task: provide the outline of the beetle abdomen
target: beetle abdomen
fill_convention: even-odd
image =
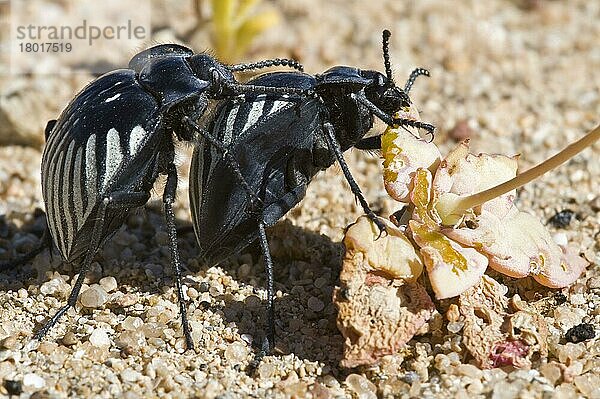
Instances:
[[[156,117],[158,106],[154,98],[139,87],[131,70],[119,70],[102,76],[82,90],[63,112],[49,135],[42,159],[42,188],[47,214],[48,223],[55,243],[66,260],[73,260],[72,250],[75,242],[81,238],[80,232],[102,199],[109,193],[124,186],[131,188],[142,181],[151,160],[156,155],[149,153],[147,157],[142,150],[155,132],[159,121]],[[131,167],[124,167],[132,163],[140,164],[132,175],[124,175],[123,171],[131,173]],[[103,237],[111,232],[105,231]]]
[[[228,162],[217,149],[203,142],[195,149],[191,164],[190,179],[190,201],[192,216],[201,255],[208,264],[213,264],[243,249],[256,238],[258,218],[262,218],[267,225],[274,223],[298,202],[304,195],[305,188],[315,171],[312,159],[312,148],[315,140],[314,135],[320,131],[319,113],[315,111],[319,104],[317,100],[291,96],[246,95],[223,105],[218,111],[211,128],[211,133],[225,144],[226,148],[239,165],[241,173],[253,191],[263,201],[264,209],[253,209],[248,194],[244,190]]]

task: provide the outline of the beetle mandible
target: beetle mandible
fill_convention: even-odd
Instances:
[[[229,99],[221,104],[207,132],[186,116],[183,121],[200,136],[191,161],[189,196],[194,229],[200,249],[200,255],[206,266],[210,266],[242,250],[258,238],[263,254],[267,277],[267,333],[261,351],[262,355],[270,351],[274,342],[274,308],[273,265],[264,228],[273,225],[304,197],[307,186],[316,173],[329,167],[337,160],[353,193],[366,213],[383,232],[385,227],[370,208],[361,191],[350,172],[342,154],[349,148],[376,149],[381,147],[380,137],[364,138],[377,116],[387,124],[422,128],[433,135],[434,126],[415,120],[395,117],[396,112],[412,106],[408,93],[418,75],[429,75],[427,70],[420,68],[414,70],[403,89],[397,87],[392,77],[388,48],[390,33],[387,29],[383,33],[383,52],[386,74],[344,66],[336,66],[319,75],[313,76],[299,72],[279,72],[269,73],[250,80],[248,84],[282,88],[294,88],[315,93],[315,96],[277,95],[250,93]]]
[[[129,68],[112,71],[91,82],[73,99],[56,121],[50,121],[46,128],[46,144],[42,158],[42,189],[50,235],[64,260],[68,262],[81,262],[81,269],[67,302],[33,337],[39,341],[67,310],[75,304],[86,274],[98,249],[122,224],[125,217],[131,210],[145,205],[150,197],[150,191],[159,174],[167,176],[163,200],[170,245],[171,261],[175,274],[183,330],[188,350],[193,348],[181,283],[181,269],[177,243],[173,206],[177,182],[177,172],[174,162],[174,138],[186,141],[191,139],[188,129],[181,125],[185,115],[197,120],[205,113],[210,99],[223,99],[240,93],[257,91],[277,95],[290,92],[301,93],[296,89],[255,87],[238,84],[232,72],[282,65],[302,70],[301,65],[294,60],[280,59],[267,60],[255,63],[227,66],[205,53],[195,54],[186,47],[173,44],[164,44],[147,49],[134,56],[129,64]]]

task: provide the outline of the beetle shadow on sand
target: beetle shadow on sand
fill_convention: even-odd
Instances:
[[[321,362],[335,369],[342,355],[343,339],[335,325],[336,310],[331,300],[333,287],[338,281],[344,245],[331,241],[328,237],[293,225],[284,219],[267,231],[274,261],[275,289],[282,294],[275,299],[276,355],[292,353],[302,359]],[[92,282],[111,275],[117,279],[119,286],[130,285],[139,295],[160,293],[165,287],[174,285],[168,246],[160,240],[165,238],[165,224],[160,201],[156,201],[130,215],[125,226],[106,241],[96,255],[96,266],[90,273]],[[240,285],[250,285],[254,293],[243,301],[232,300],[230,295],[216,296],[207,310],[222,312],[225,324],[233,323],[241,334],[251,335],[253,347],[258,350],[266,329],[266,301],[258,298],[263,296],[266,279],[260,248],[256,243],[240,254],[218,265]],[[53,271],[72,278],[79,272],[79,266],[61,261],[60,254],[54,249],[52,258],[47,250],[32,260],[9,270],[0,270],[0,291],[17,291],[33,284],[40,286],[51,279]],[[37,210],[22,224],[16,225],[0,214],[0,262],[22,255],[38,245],[46,227],[44,212]],[[193,230],[187,220],[177,220],[180,253],[184,263],[184,284],[191,286],[197,283],[185,277],[204,273],[209,269],[200,264],[198,268],[186,267],[186,261],[194,259],[198,253]],[[129,239],[138,247],[133,255],[124,249]],[[93,310],[81,309],[80,314],[92,317]],[[116,309],[110,308],[115,313],[133,313],[127,309]],[[42,325],[36,322],[36,329]]]
[[[332,292],[339,275],[343,253],[343,244],[332,242],[329,237],[292,225],[290,221],[284,220],[278,223],[267,232],[274,263],[275,292],[280,291],[275,300],[275,319],[276,337],[274,355],[294,353],[298,358],[325,363],[335,370],[342,356],[343,339],[336,326],[336,309],[332,302]],[[266,330],[266,301],[253,294],[241,302],[224,297],[224,306],[220,310],[217,306],[213,311],[222,310],[226,322],[235,323],[240,334],[248,334],[255,350],[259,350]],[[266,278],[260,248],[256,243],[247,253],[251,253],[253,260],[250,273],[246,276],[240,275],[241,266],[237,268],[237,273],[223,265],[223,269],[235,277],[238,283],[251,285],[255,293],[266,286]]]

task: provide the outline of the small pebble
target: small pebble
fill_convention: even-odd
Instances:
[[[79,341],[75,333],[71,331],[68,331],[63,337],[61,341],[65,346],[70,346],[74,345]]]
[[[594,338],[595,336],[595,331],[593,325],[586,323],[582,323],[569,329],[565,335],[565,337],[568,342],[577,343]]]
[[[458,374],[470,377],[474,379],[481,379],[483,375],[482,371],[477,367],[473,365],[469,364],[462,364],[458,366],[457,365],[456,370]]]
[[[540,367],[540,371],[543,376],[554,386],[557,381],[561,378],[562,372],[560,366],[555,362],[549,362],[551,363],[542,364]]]
[[[448,331],[452,333],[457,333],[463,328],[464,324],[464,322],[449,322],[447,326]]]
[[[600,397],[600,375],[592,373],[586,373],[588,374],[576,376],[574,379],[574,382],[576,386],[583,395],[588,398],[595,398]]]
[[[131,293],[126,293],[128,294],[121,295],[117,298],[116,298],[115,302],[114,302],[117,307],[127,307],[135,305],[138,301],[138,297],[137,294]]]
[[[130,369],[125,369],[120,373],[120,377],[123,382],[135,382],[139,380],[141,376],[142,375],[138,372],[134,370]]]
[[[142,319],[138,317],[127,316],[123,322],[122,321],[121,326],[124,330],[131,331],[135,331],[138,329],[144,324]]]
[[[191,287],[187,289],[187,296],[192,300],[194,300],[198,298],[199,294],[199,292],[193,287]]]
[[[448,132],[450,138],[455,141],[459,142],[469,138],[473,135],[474,131],[469,125],[468,121],[463,119],[458,121],[454,127]]]
[[[419,380],[419,375],[414,371],[407,371],[406,373],[401,376],[400,375],[400,379],[408,384],[412,384],[411,385]]]
[[[259,365],[258,370],[258,374],[262,379],[266,379],[270,378],[274,375],[275,371],[275,366],[271,364],[265,363],[264,362]]]
[[[375,399],[377,398],[376,394],[377,390],[376,386],[366,378],[364,376],[357,374],[349,374],[345,381],[349,388],[350,389],[357,394],[358,398],[363,399]]]
[[[322,288],[327,285],[328,280],[322,277],[318,277],[320,278],[315,279],[314,283],[313,283],[316,288]]]
[[[101,279],[100,279],[99,283],[105,291],[109,293],[117,289],[117,282],[115,278],[111,276],[109,276]]]
[[[33,373],[28,373],[30,374],[26,374],[23,376],[23,380],[22,382],[24,387],[29,387],[37,390],[42,389],[45,385],[46,384],[44,379],[38,375]]]
[[[451,304],[448,309],[446,313],[446,319],[450,322],[456,322],[458,321],[460,316],[460,312],[458,306],[455,304]]]
[[[14,335],[12,335],[5,338],[0,341],[0,348],[9,349],[9,350],[14,349],[17,347],[18,341],[17,337]]]
[[[586,297],[582,294],[573,294],[572,296],[571,294],[570,300],[571,304],[576,305],[582,305],[586,303],[587,302]]]
[[[201,282],[199,286],[199,289],[198,289],[200,293],[208,292],[210,288],[210,287],[209,283],[205,282]]]
[[[253,341],[253,336],[249,334],[243,334],[242,333],[241,338],[246,344],[251,345]]]
[[[565,247],[568,245],[568,239],[567,235],[563,232],[560,232],[553,235],[553,241],[560,246]]]
[[[110,346],[111,342],[107,333],[104,329],[96,328],[91,334],[88,340],[93,346],[98,347],[105,347]]]
[[[560,292],[557,292],[553,297],[556,304],[556,305],[560,305],[564,304],[567,300],[567,298],[564,293]]]
[[[241,363],[246,357],[248,353],[248,348],[244,345],[238,342],[234,342],[226,348],[224,355],[227,360],[233,363]]]
[[[97,308],[103,306],[107,302],[108,298],[108,293],[103,287],[98,284],[94,284],[91,286],[80,295],[80,301],[83,306],[89,308]]]
[[[325,306],[323,302],[318,298],[313,296],[308,299],[308,303],[307,304],[309,308],[310,309],[315,312],[319,312],[323,310]]]

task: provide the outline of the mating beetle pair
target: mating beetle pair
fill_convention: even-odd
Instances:
[[[342,153],[349,148],[372,149],[381,147],[378,137],[364,139],[376,116],[390,125],[412,126],[433,132],[434,126],[409,119],[395,119],[394,114],[410,105],[408,93],[417,75],[429,75],[425,69],[415,69],[404,88],[396,87],[392,77],[388,51],[389,32],[384,30],[383,47],[386,74],[339,66],[315,76],[297,72],[276,72],[257,77],[246,84],[236,83],[232,72],[275,65],[286,65],[302,70],[294,61],[277,59],[251,64],[225,66],[206,54],[195,55],[187,48],[175,45],[160,45],[136,55],[129,64],[130,69],[113,71],[99,78],[82,90],[63,112],[56,122],[50,122],[46,130],[47,143],[42,160],[42,183],[50,233],[63,258],[69,262],[82,262],[81,270],[67,302],[34,336],[40,340],[76,300],[95,253],[105,240],[120,227],[124,218],[132,209],[143,206],[149,200],[149,191],[160,173],[168,176],[163,198],[184,332],[188,349],[193,347],[181,285],[181,275],[173,209],[177,180],[174,158],[173,134],[178,140],[198,141],[192,160],[190,176],[190,201],[193,224],[200,249],[200,256],[210,266],[239,251],[258,238],[263,252],[267,274],[268,330],[263,353],[274,343],[273,296],[273,267],[265,231],[303,198],[307,186],[315,174],[338,161],[351,188],[364,210],[383,230],[384,226],[373,213],[346,165]],[[206,111],[209,100],[222,100],[207,131],[196,122]]]

